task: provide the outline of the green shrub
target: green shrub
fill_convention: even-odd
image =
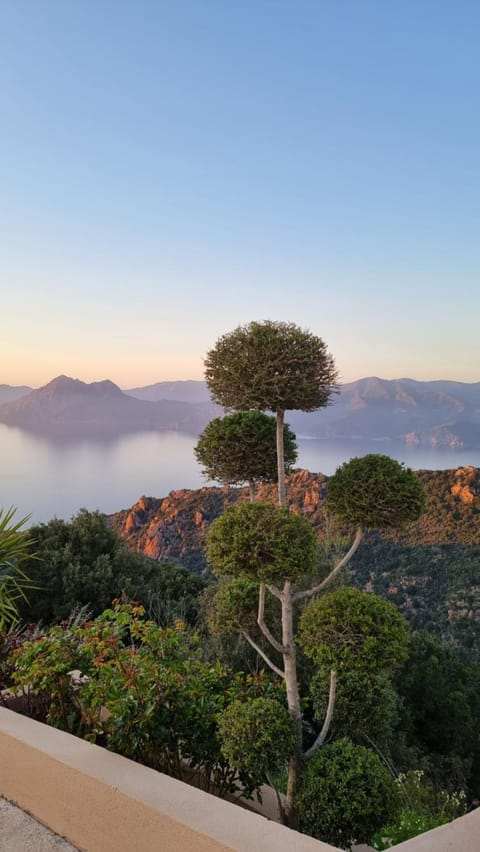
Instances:
[[[408,623],[393,604],[376,595],[348,587],[341,587],[311,601],[306,607],[300,619],[300,642],[304,651],[316,664],[349,671],[360,669],[363,673],[376,674],[382,671],[390,671],[400,666],[407,657],[409,632]]]
[[[34,553],[26,562],[26,569],[34,587],[26,600],[19,600],[20,617],[25,622],[40,622],[47,625],[69,618],[71,611],[86,606],[94,617],[110,606],[112,600],[124,594],[139,601],[147,607],[155,619],[166,625],[179,616],[193,624],[197,616],[197,599],[206,582],[180,566],[159,562],[142,554],[130,551],[109,524],[106,517],[100,513],[81,510],[70,522],[58,519],[32,527],[28,532]]]

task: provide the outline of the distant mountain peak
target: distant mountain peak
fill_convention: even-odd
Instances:
[[[68,394],[72,393],[76,394],[80,393],[84,395],[117,396],[123,394],[119,387],[109,379],[91,383],[87,383],[77,378],[72,378],[65,375],[61,374],[39,389],[38,393],[44,393],[47,395]]]

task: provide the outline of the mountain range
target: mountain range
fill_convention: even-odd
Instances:
[[[286,419],[299,437],[388,440],[413,445],[474,449],[480,449],[480,383],[465,383],[450,381],[417,381],[412,379],[386,380],[374,376],[342,385],[329,406],[313,413],[288,412]],[[212,402],[206,384],[200,381],[161,382],[144,387],[122,390],[109,380],[89,384],[64,376],[60,376],[38,389],[0,385],[0,422],[40,431],[65,430],[78,433],[96,431],[177,430],[198,434],[212,417],[220,415],[223,410]]]

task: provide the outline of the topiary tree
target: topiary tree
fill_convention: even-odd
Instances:
[[[293,605],[304,601],[324,590],[354,555],[368,527],[397,527],[419,516],[423,508],[422,491],[412,472],[385,456],[368,456],[343,466],[329,482],[329,511],[342,522],[357,525],[356,534],[349,550],[324,579],[305,589],[305,576],[314,571],[313,539],[290,521],[286,512],[283,442],[284,413],[289,409],[312,411],[328,404],[336,388],[337,375],[333,361],[322,340],[292,324],[267,321],[251,323],[221,337],[205,359],[205,377],[214,399],[227,409],[240,410],[275,411],[277,418],[277,463],[280,509],[268,511],[260,506],[252,512],[236,507],[214,522],[207,538],[207,556],[214,573],[231,575],[259,583],[257,625],[274,652],[282,658],[282,667],[255,641],[250,631],[252,618],[246,602],[253,590],[243,588],[240,608],[248,623],[238,629],[276,674],[285,680],[288,709],[295,725],[296,749],[290,761],[286,805],[288,820],[293,821],[293,799],[298,771],[304,759],[302,729],[302,710],[299,692],[293,622]],[[333,712],[336,686],[336,669],[332,667],[326,716],[321,730],[308,754],[312,756],[326,738]],[[265,618],[267,592],[280,602],[282,640],[277,639]],[[239,595],[240,588],[226,584],[222,589],[222,609],[230,613],[228,620],[230,633],[236,621],[231,616],[234,594]]]
[[[352,843],[367,842],[375,831],[385,822],[391,821],[397,815],[400,805],[398,790],[390,773],[375,752],[344,738],[324,746],[302,769],[295,801],[301,830],[305,833],[343,849],[350,849]]]
[[[250,586],[242,591],[238,630],[275,673],[285,681],[288,709],[295,725],[296,748],[290,762],[286,805],[287,819],[294,823],[293,804],[297,775],[303,761],[311,757],[325,741],[331,722],[335,700],[337,675],[345,666],[343,657],[351,647],[331,644],[331,652],[316,661],[330,670],[330,683],[324,723],[313,745],[305,752],[303,747],[302,710],[298,681],[293,613],[296,602],[304,602],[327,588],[356,551],[368,525],[377,522],[380,527],[401,525],[417,516],[423,507],[422,491],[413,473],[384,456],[369,456],[363,466],[362,459],[352,459],[356,476],[356,496],[352,500],[342,492],[350,488],[349,464],[342,466],[338,480],[333,477],[335,499],[330,501],[330,508],[343,522],[342,506],[348,504],[352,510],[357,499],[357,510],[352,518],[358,525],[352,546],[324,580],[304,589],[306,576],[315,572],[317,545],[312,528],[306,520],[284,509],[260,503],[238,505],[230,508],[213,522],[207,535],[207,557],[214,574],[227,575],[258,583],[257,624],[264,638],[283,661],[281,666],[251,636],[253,590]],[[401,649],[405,630],[403,620],[397,621],[389,609],[387,613],[369,596],[361,602],[347,590],[334,599],[322,622],[322,611],[315,601],[305,617],[303,635],[306,648],[310,648],[312,658],[329,618],[333,625],[330,642],[336,631],[348,633],[350,616],[354,619],[354,646],[357,656],[375,652],[384,669],[397,660],[402,661]],[[281,615],[281,640],[276,637],[265,619],[267,592],[280,603]],[[230,633],[236,622],[231,616],[235,593],[239,595],[239,588],[226,585],[221,590],[223,611],[231,613],[228,619]],[[390,626],[393,632],[391,644],[387,639]],[[372,473],[372,468],[378,472],[378,481]],[[352,605],[359,611],[349,612]],[[310,632],[312,645],[307,644]],[[217,617],[217,629],[222,627]],[[389,482],[392,475],[395,487]]]
[[[214,400],[227,409],[241,411],[272,411],[276,412],[277,428],[276,433],[279,503],[282,507],[286,504],[284,451],[283,446],[285,410],[313,411],[328,404],[332,395],[337,389],[337,374],[333,358],[328,352],[324,340],[293,324],[268,320],[261,322],[253,322],[221,337],[205,359],[205,378]]]
[[[276,418],[259,411],[240,411],[221,418],[215,418],[207,426],[201,435],[194,450],[197,459],[202,466],[204,475],[227,485],[240,485],[248,482],[250,490],[250,500],[255,500],[255,484],[262,481],[276,482],[278,478],[276,444]],[[287,470],[294,464],[297,458],[297,448],[294,434],[286,423],[283,429],[284,462]]]

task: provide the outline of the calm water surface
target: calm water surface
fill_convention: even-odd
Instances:
[[[178,488],[197,488],[208,483],[203,478],[193,453],[196,437],[174,432],[148,432],[102,440],[89,439],[70,441],[46,438],[0,424],[0,507],[16,506],[21,516],[31,513],[33,522],[46,521],[55,516],[68,519],[83,507],[108,513],[129,507],[142,495],[161,497]],[[338,465],[354,456],[373,451],[388,454],[415,469],[446,469],[468,464],[480,467],[480,451],[415,449],[385,441],[339,441],[316,439],[299,439],[299,466],[317,472],[332,474]]]

